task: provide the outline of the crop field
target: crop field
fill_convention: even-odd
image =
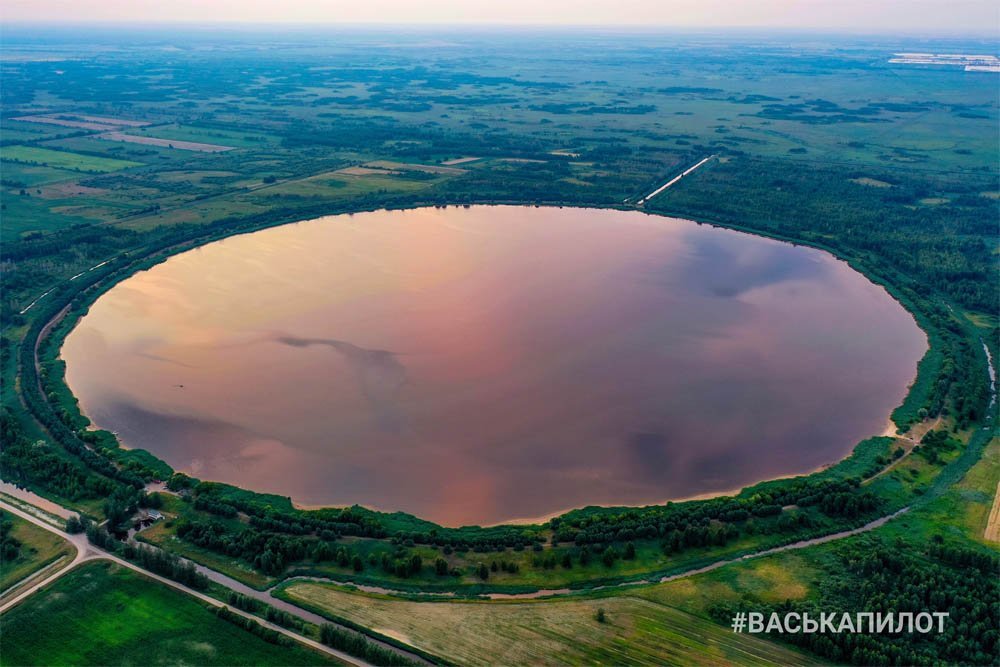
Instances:
[[[601,598],[508,603],[466,602],[414,602],[366,596],[322,584],[294,583],[283,589],[282,597],[336,617],[342,617],[387,636],[394,637],[459,664],[476,665],[501,664],[582,664],[687,665],[788,665],[815,664],[799,652],[751,636],[734,633],[709,621],[657,602],[628,596]],[[596,620],[598,609],[605,610],[605,623]]]
[[[18,582],[41,569],[65,557],[72,556],[75,552],[74,548],[62,538],[19,517],[5,513],[4,519],[12,522],[11,535],[21,543],[21,552],[18,558],[10,562],[4,561],[0,570],[0,592],[5,591]]]
[[[8,146],[3,149],[2,154],[4,160],[90,173],[100,173],[116,171],[130,167],[141,166],[140,162],[113,159],[26,146]]]
[[[0,139],[5,143],[18,143],[38,141],[71,133],[71,131],[50,125],[8,119],[4,119],[0,131]]]
[[[15,119],[20,121],[60,126],[70,128],[89,130],[104,130],[122,127],[138,127],[148,124],[147,122],[91,115],[72,113],[59,113],[57,114],[45,114],[19,117]]]
[[[96,135],[98,139],[105,141],[164,147],[171,149],[204,152],[221,152],[234,149],[232,146],[225,146],[213,144],[184,141],[146,136],[138,136],[121,132],[109,132]]]
[[[299,646],[287,647],[276,646],[218,617],[207,607],[187,595],[108,562],[87,563],[56,581],[44,595],[33,596],[4,615],[4,646],[0,658],[1,665],[118,665],[192,664],[197,665],[305,665],[340,664],[324,655]]]
[[[2,170],[4,185],[10,184],[11,189],[29,187],[47,183],[72,179],[80,177],[77,172],[36,164],[28,164],[0,159],[0,170]],[[6,155],[9,147],[2,152]]]
[[[206,157],[212,154],[177,150],[155,145],[103,140],[99,137],[106,133],[98,133],[81,136],[58,138],[37,144],[38,147],[80,153],[113,159],[140,162],[164,168],[171,164],[178,164],[195,157]]]
[[[267,133],[249,132],[243,132],[226,129],[210,128],[187,125],[167,125],[129,130],[128,134],[140,137],[148,137],[167,140],[242,148],[262,148],[277,143],[278,138]]]

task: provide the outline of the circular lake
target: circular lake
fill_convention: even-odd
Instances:
[[[688,221],[612,210],[476,206],[387,211],[329,217],[232,237],[176,256],[113,287],[97,301],[64,343],[68,383],[95,425],[118,433],[125,446],[148,449],[178,469],[198,477],[289,496],[302,505],[350,505],[405,511],[446,525],[483,524],[540,516],[589,504],[640,505],[734,489],[766,478],[809,472],[846,456],[861,438],[884,432],[889,412],[902,400],[927,340],[912,318],[887,292],[825,252]]]

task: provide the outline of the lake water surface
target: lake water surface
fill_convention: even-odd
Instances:
[[[846,456],[859,439],[883,432],[889,412],[901,401],[927,343],[911,316],[883,290],[827,253],[682,220],[608,210],[484,206],[369,213],[318,219],[226,239],[180,255],[124,281],[99,299],[64,343],[68,383],[95,425],[118,432],[126,446],[148,449],[182,472],[255,490],[290,495],[298,504],[359,505],[409,512],[449,526],[540,516],[588,504],[646,504],[731,489],[776,476],[807,472]]]

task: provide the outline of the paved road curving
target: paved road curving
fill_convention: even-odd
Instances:
[[[69,565],[18,594],[0,607],[1,615],[35,592],[47,586],[83,562],[102,559],[111,561],[171,587],[193,596],[215,607],[227,607],[233,612],[317,650],[337,658],[348,664],[363,667],[371,667],[370,663],[293,632],[287,629],[225,604],[214,598],[169,579],[148,571],[130,562],[113,555],[89,543],[83,534],[71,535],[7,503],[0,501],[0,508],[11,513],[59,536],[71,543],[77,550],[76,556]]]

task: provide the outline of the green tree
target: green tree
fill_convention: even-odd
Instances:
[[[75,515],[68,518],[66,522],[66,532],[72,534],[78,534],[84,531],[84,527],[78,515]]]
[[[602,561],[606,567],[610,567],[613,565],[618,556],[617,550],[612,546],[608,546],[606,550],[602,553]]]

